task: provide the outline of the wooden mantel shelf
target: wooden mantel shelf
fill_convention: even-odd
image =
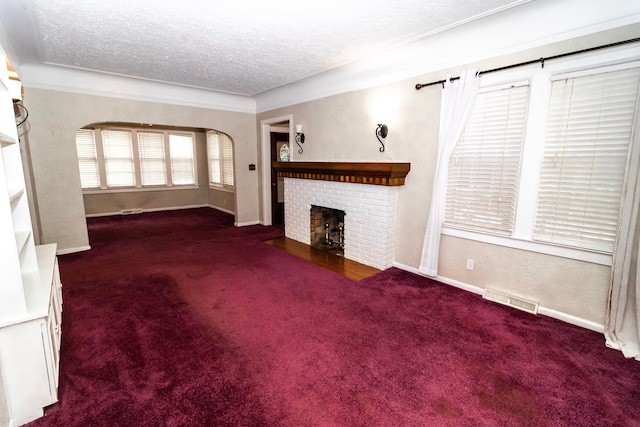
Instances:
[[[410,170],[410,163],[385,163],[363,162],[354,163],[352,162],[274,162],[273,166],[279,177],[319,180],[389,186],[400,186],[405,184],[405,178]]]

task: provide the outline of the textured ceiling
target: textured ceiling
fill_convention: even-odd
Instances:
[[[521,2],[514,0],[296,0],[108,0],[21,0],[31,19],[22,26],[15,22],[5,26],[14,31],[13,37],[26,38],[25,28],[29,28],[30,39],[36,42],[33,57],[40,62],[246,95],[254,95],[361,59],[386,49],[390,49]]]

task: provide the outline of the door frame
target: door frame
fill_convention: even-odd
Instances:
[[[278,177],[275,168],[272,167],[271,180],[271,197],[272,225],[277,226],[284,227],[284,198],[280,200],[281,193],[284,197],[284,179]],[[289,131],[290,127],[284,125],[271,126],[271,163],[280,161],[280,151],[277,147],[282,144],[290,145]]]
[[[278,124],[289,123],[289,137],[290,141],[294,141],[294,135],[293,114],[262,120],[261,125],[260,163],[261,169],[260,187],[261,209],[261,225],[272,225],[271,198],[271,171],[272,167],[270,159],[271,155],[271,128]],[[293,161],[293,155],[296,150],[291,150],[291,154],[290,161]]]

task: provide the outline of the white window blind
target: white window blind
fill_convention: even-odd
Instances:
[[[612,252],[616,234],[621,193],[629,144],[631,136],[637,102],[640,76],[640,68],[626,69],[553,81],[546,132],[544,156],[541,170],[536,218],[533,238],[537,240],[607,252]]]
[[[209,163],[209,180],[211,184],[222,185],[222,177],[221,173],[219,133],[215,132],[207,132],[207,147]]]
[[[209,163],[209,174],[210,184],[219,185],[226,187],[234,187],[233,150],[233,143],[230,137],[225,134],[212,131],[207,133],[207,144]]]
[[[166,185],[167,181],[165,157],[164,136],[161,132],[147,132],[137,131],[137,137],[140,160],[141,182],[143,186]]]
[[[232,187],[234,186],[233,155],[233,147],[231,139],[227,135],[223,134],[221,136],[221,150],[222,160],[223,180],[222,184],[225,186]]]
[[[102,141],[105,163],[107,187],[124,187],[129,186],[133,187],[136,183],[131,135],[130,131],[120,130],[108,130],[106,129],[102,131]]]
[[[100,188],[100,182],[97,155],[93,129],[79,129],[76,134],[76,142],[78,161],[80,173],[81,187],[84,188]]]
[[[176,185],[182,185],[195,184],[194,143],[192,135],[169,133],[172,184]]]
[[[484,231],[505,235],[511,235],[514,225],[520,169],[525,130],[529,89],[528,82],[523,82],[512,86],[485,89],[478,93],[471,116],[449,162],[447,194],[444,225],[472,230]]]

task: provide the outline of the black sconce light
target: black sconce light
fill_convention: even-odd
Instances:
[[[299,148],[298,154],[303,154],[303,150],[301,144],[304,144],[305,138],[304,132],[303,134],[302,131],[303,126],[297,123],[296,127],[296,131],[295,142],[298,144]]]
[[[378,139],[382,146],[379,150],[380,152],[384,152],[385,150],[384,139],[387,137],[388,133],[388,128],[386,124],[377,124],[376,133],[376,135]]]

